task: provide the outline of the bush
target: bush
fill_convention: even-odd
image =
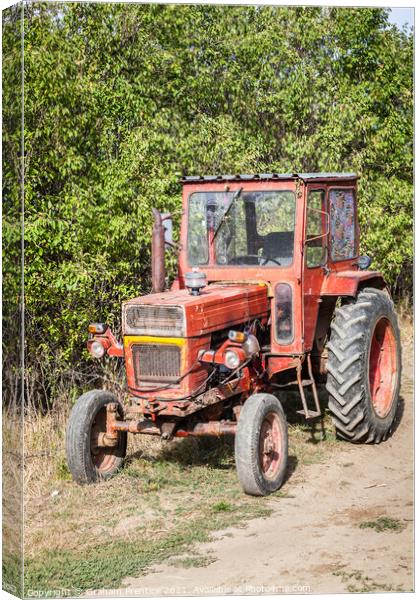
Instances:
[[[24,6],[25,48],[25,280],[26,386],[31,400],[49,410],[60,389],[82,389],[104,373],[93,368],[84,346],[88,321],[108,321],[118,332],[122,300],[150,291],[151,206],[173,213],[177,225],[181,214],[179,173],[355,170],[361,173],[360,212],[363,250],[374,258],[374,266],[383,271],[396,295],[412,294],[412,34],[388,25],[386,9],[251,7],[61,3],[31,3]],[[8,397],[16,379],[11,369],[18,356],[20,220],[20,29],[21,7],[6,10],[3,24],[4,196],[4,319],[10,325],[5,336]]]

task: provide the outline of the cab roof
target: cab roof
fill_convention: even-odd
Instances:
[[[198,175],[186,176],[182,176],[181,180],[182,184],[195,183],[222,182],[227,181],[261,181],[284,180],[296,180],[300,179],[304,181],[312,181],[347,180],[357,180],[358,176],[356,173],[345,172],[339,173],[329,173],[319,172],[317,173],[289,173],[285,174],[275,173],[271,173],[223,175],[206,175],[202,176]]]

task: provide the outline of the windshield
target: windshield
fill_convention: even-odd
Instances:
[[[192,266],[209,264],[209,241],[215,245],[215,264],[223,265],[289,266],[293,260],[293,253],[295,218],[295,196],[292,191],[243,191],[239,194],[234,192],[199,192],[191,194],[189,201],[188,230],[188,262]]]

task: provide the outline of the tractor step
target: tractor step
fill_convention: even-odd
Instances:
[[[321,412],[311,410],[307,409],[306,413],[304,409],[301,410],[297,410],[296,413],[304,415],[307,420],[319,417],[321,414]]]
[[[313,385],[314,383],[314,382],[308,379],[309,380],[302,380],[302,382],[301,382],[303,387],[308,387]],[[296,383],[298,383],[297,381]]]
[[[298,363],[297,368],[297,381],[301,398],[303,409],[296,412],[304,415],[307,420],[313,419],[321,416],[321,410],[315,382],[313,375],[310,355],[309,352],[306,356],[309,377],[306,381],[301,379],[302,365],[303,361]],[[315,405],[315,410],[309,410],[304,388],[309,386],[312,388],[312,392]]]
[[[299,386],[299,382],[298,380],[294,380],[284,384],[271,384],[276,388],[285,388],[295,386]],[[312,385],[312,381],[310,380],[302,380],[301,383],[302,387],[307,387]]]

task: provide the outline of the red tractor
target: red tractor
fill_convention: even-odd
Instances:
[[[400,386],[401,356],[399,328],[393,304],[381,273],[367,270],[371,259],[359,255],[359,232],[357,216],[357,176],[349,173],[334,174],[314,173],[183,177],[183,213],[178,274],[170,290],[165,290],[165,246],[171,218],[154,210],[152,253],[153,293],[124,302],[122,309],[123,343],[117,341],[107,324],[95,323],[89,326],[88,350],[99,359],[105,354],[125,359],[128,399],[125,407],[107,390],[93,390],[80,396],[69,418],[66,443],[69,468],[76,482],[87,483],[110,477],[121,467],[126,453],[127,433],[157,435],[168,441],[174,437],[235,434],[235,459],[239,481],[247,494],[264,495],[278,490],[285,478],[288,454],[287,423],[279,397],[283,391],[296,389],[300,395],[304,418],[313,420],[321,415],[316,383],[326,381],[331,415],[339,438],[358,443],[380,442],[390,434],[395,420]]]

